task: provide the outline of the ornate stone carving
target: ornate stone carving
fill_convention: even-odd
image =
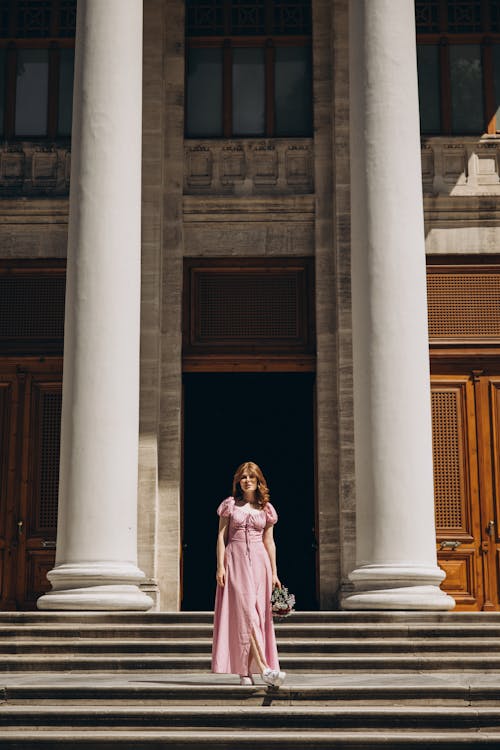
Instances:
[[[189,140],[185,142],[185,170],[184,193],[188,195],[266,195],[309,194],[313,192],[313,139],[246,139],[228,141],[206,140]]]
[[[22,184],[24,178],[25,160],[25,156],[22,150],[7,149],[1,153],[0,160],[0,178],[1,182],[11,186],[18,186]]]
[[[32,175],[33,183],[46,187],[56,187],[57,179],[58,156],[56,150],[40,150],[34,152],[32,158]]]
[[[479,196],[500,194],[500,173],[499,166],[500,140],[499,136],[467,137],[450,137],[423,138],[422,149],[422,175],[424,194],[431,195],[448,195]]]
[[[222,148],[220,163],[220,177],[222,185],[233,185],[241,182],[245,179],[246,165],[245,153],[241,146],[229,145]]]
[[[432,148],[429,146],[422,146],[422,175],[424,190],[427,188],[432,190],[432,186],[434,175],[434,154]]]
[[[273,144],[269,144],[256,147],[253,153],[253,181],[256,186],[276,185],[278,180],[278,155]]]
[[[31,142],[24,142],[14,147],[6,145],[0,146],[0,195],[5,197],[12,196],[66,196],[69,191],[69,176],[70,154],[69,146],[56,144],[44,145]]]
[[[210,149],[200,146],[191,150],[187,155],[188,162],[187,179],[189,186],[195,188],[202,188],[209,187],[212,181],[212,155]]]
[[[286,178],[288,184],[302,187],[306,193],[312,192],[312,176],[313,172],[312,165],[312,150],[304,146],[296,145],[292,145],[287,148],[285,159],[286,159]]]
[[[454,184],[465,184],[467,175],[466,174],[467,167],[465,150],[463,145],[458,143],[452,143],[444,145],[442,158],[443,162],[443,176],[446,182]]]

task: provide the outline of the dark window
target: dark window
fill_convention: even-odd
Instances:
[[[493,134],[500,131],[500,0],[415,0],[421,131],[425,134],[481,134],[485,132]]]
[[[54,138],[58,136],[70,136],[71,130],[74,56],[74,42],[76,19],[76,0],[0,0],[0,134],[7,138]]]
[[[311,5],[310,0],[291,2],[284,0],[186,0],[187,65],[186,86],[186,137],[279,136],[310,136],[312,132]]]

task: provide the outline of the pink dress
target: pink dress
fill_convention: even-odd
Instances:
[[[271,669],[279,669],[278,657],[270,602],[272,590],[272,571],[268,554],[263,543],[263,533],[267,525],[277,523],[277,513],[271,504],[267,503],[264,510],[254,513],[250,513],[236,506],[234,497],[229,497],[221,503],[216,512],[221,516],[230,516],[225,555],[226,579],[224,588],[217,585],[214,618],[214,632],[212,654],[212,672],[247,675],[250,646],[250,635],[252,631],[265,660]],[[253,660],[249,673],[258,672],[257,666]]]

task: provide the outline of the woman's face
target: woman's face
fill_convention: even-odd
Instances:
[[[240,480],[240,486],[243,492],[246,493],[251,492],[255,492],[257,488],[257,479],[256,475],[248,472],[243,474]]]

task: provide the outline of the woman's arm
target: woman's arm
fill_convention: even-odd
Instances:
[[[276,547],[273,534],[273,524],[266,525],[263,535],[263,542],[270,560],[272,572],[272,585],[281,588],[281,583],[277,575],[276,552]]]
[[[225,550],[229,521],[229,516],[221,516],[219,519],[219,527],[217,539],[216,552],[217,566],[216,579],[219,586],[225,586]]]

